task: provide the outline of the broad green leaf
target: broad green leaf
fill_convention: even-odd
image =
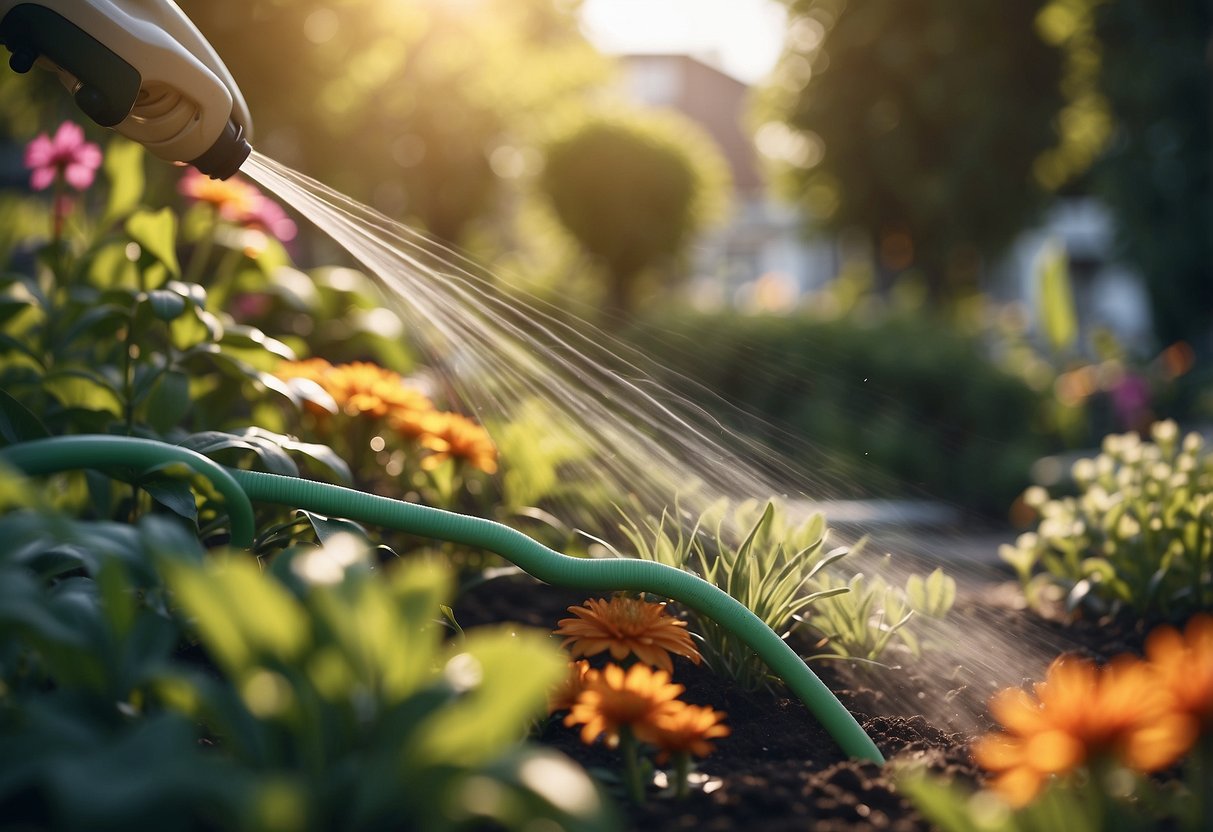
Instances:
[[[115,136],[108,142],[105,155],[104,168],[109,185],[109,194],[106,206],[101,222],[102,226],[107,226],[127,215],[137,207],[142,196],[144,187],[143,148],[137,143]]]
[[[328,545],[339,534],[353,535],[368,545],[371,543],[365,527],[355,522],[338,518],[331,518],[304,510],[302,512],[307,518],[322,545]]]
[[[87,277],[90,284],[99,288],[120,287],[135,289],[139,284],[139,275],[137,266],[127,254],[127,245],[124,241],[103,246],[93,253],[87,268]]]
[[[178,479],[163,478],[141,483],[141,487],[159,503],[180,516],[196,523],[198,518],[196,501],[192,491],[187,483]]]
[[[0,389],[0,437],[4,444],[13,444],[34,439],[44,438],[50,435],[47,429],[36,416],[5,391]]]
[[[125,223],[125,229],[132,239],[141,246],[143,250],[162,264],[173,277],[180,277],[180,269],[175,251],[176,231],[176,216],[171,209],[167,207],[155,212],[141,210],[130,216]]]
[[[502,628],[479,628],[466,636],[442,669],[445,682],[463,695],[426,720],[418,732],[415,746],[405,752],[410,757],[438,764],[472,765],[484,762],[521,738],[519,726],[542,714],[548,691],[567,673],[567,661],[544,633]],[[518,668],[526,668],[526,673],[518,674]]]
[[[165,289],[158,289],[150,292],[147,297],[147,302],[158,319],[165,321],[171,321],[182,315],[186,309],[186,299],[179,293]]]
[[[191,402],[189,394],[189,379],[184,373],[177,371],[168,371],[162,375],[152,390],[147,402],[146,413],[147,422],[159,432],[164,433],[179,423],[189,409]]]
[[[298,656],[310,640],[310,624],[305,610],[282,586],[263,574],[255,562],[237,555],[213,557],[200,568],[179,562],[163,562],[168,581],[180,605],[192,617],[201,641],[228,672],[238,676],[248,671],[263,659],[288,662]]]
[[[1068,266],[1068,256],[1063,246],[1057,241],[1047,243],[1040,254],[1037,267],[1038,285],[1038,312],[1044,334],[1055,351],[1061,351],[1070,347],[1077,337],[1078,327]]]
[[[78,408],[94,411],[106,411],[115,415],[122,415],[122,396],[106,379],[90,371],[69,368],[56,370],[47,375],[44,381],[44,388],[68,408]]]
[[[259,329],[250,326],[238,325],[233,325],[225,328],[222,341],[224,348],[230,347],[241,349],[263,350],[283,360],[292,361],[296,359],[296,353],[284,343],[267,335]]]
[[[103,303],[87,310],[74,321],[61,337],[61,344],[70,344],[83,335],[91,335],[97,339],[109,338],[130,319],[130,309],[111,303]]]

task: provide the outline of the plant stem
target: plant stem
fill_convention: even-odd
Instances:
[[[690,752],[684,751],[677,754],[675,759],[676,765],[675,775],[676,779],[675,788],[676,797],[680,799],[685,799],[689,794]]]
[[[640,805],[644,800],[644,789],[642,781],[638,757],[637,741],[630,727],[625,726],[620,729],[620,748],[624,762],[624,781],[629,799],[635,804]]]
[[[1205,832],[1213,827],[1213,733],[1201,738],[1188,759],[1185,771],[1188,789],[1192,797],[1191,814],[1183,819],[1187,822],[1182,827],[1193,832]]]

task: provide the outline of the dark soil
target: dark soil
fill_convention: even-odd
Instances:
[[[751,830],[926,830],[933,827],[897,792],[887,771],[876,765],[847,759],[800,702],[762,691],[748,692],[704,666],[676,658],[674,680],[687,687],[683,700],[725,711],[731,735],[716,742],[716,752],[699,761],[691,796],[679,801],[662,787],[660,774],[643,806],[632,806],[620,797],[630,829],[718,831]],[[920,763],[931,770],[965,782],[980,782],[981,775],[967,751],[974,733],[989,725],[984,713],[990,691],[958,687],[946,695],[955,712],[978,716],[963,732],[946,714],[927,718],[895,703],[925,701],[904,691],[917,683],[910,670],[870,674],[859,685],[834,663],[820,663],[813,668],[857,718],[888,760]],[[979,617],[987,624],[1038,641],[1051,635],[1060,650],[1073,649],[1104,660],[1114,653],[1140,649],[1140,634],[1111,622],[1054,622],[1012,607],[1005,599],[1014,595],[979,587],[964,594],[953,614]],[[551,630],[571,605],[585,601],[585,594],[550,587],[520,576],[490,581],[463,594],[454,610],[462,627],[499,622],[514,622]],[[618,755],[601,744],[585,747],[574,730],[563,726],[558,715],[543,725],[537,739],[571,756],[609,785],[619,769]],[[898,686],[897,695],[890,695],[889,685]]]

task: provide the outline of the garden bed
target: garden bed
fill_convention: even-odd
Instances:
[[[686,686],[685,701],[726,711],[731,735],[716,741],[716,751],[699,762],[691,795],[681,801],[652,784],[645,805],[631,805],[618,793],[616,802],[626,811],[628,828],[638,830],[804,830],[863,830],[874,829],[923,830],[933,828],[909,802],[896,792],[889,774],[874,764],[848,759],[800,702],[783,695],[747,691],[703,665],[676,658],[674,680]],[[926,699],[928,694],[911,690],[923,680],[910,668],[895,672],[876,672],[859,684],[839,663],[821,662],[813,668],[854,714],[889,761],[916,763],[963,782],[977,783],[982,775],[968,753],[974,731],[991,726],[984,707],[990,691],[958,687],[947,693],[948,713],[933,707],[931,719],[896,703]],[[1000,582],[968,582],[953,614],[994,625],[1013,639],[1044,641],[1103,660],[1126,650],[1140,650],[1143,635],[1115,622],[1062,622],[1019,609],[1009,603],[1016,595]],[[524,575],[482,583],[459,598],[454,611],[462,627],[508,621],[550,630],[585,594],[540,584]],[[569,755],[608,784],[618,770],[618,755],[600,743],[588,748],[556,716],[543,725],[537,739]],[[897,685],[899,695],[891,697],[888,685]],[[1036,675],[1043,668],[1023,669]]]

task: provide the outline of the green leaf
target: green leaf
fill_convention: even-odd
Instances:
[[[111,383],[96,373],[80,369],[68,368],[56,370],[46,376],[43,387],[67,407],[98,411],[106,411],[115,415],[122,415],[122,396]]]
[[[6,444],[14,444],[19,442],[48,437],[50,433],[37,417],[4,390],[0,390],[0,436]]]
[[[221,345],[228,347],[264,350],[281,359],[291,361],[296,360],[296,353],[288,346],[282,342],[266,335],[261,330],[254,327],[242,325],[232,325],[225,328]]]
[[[1041,252],[1038,263],[1038,312],[1044,334],[1055,351],[1061,351],[1071,346],[1077,337],[1078,331],[1077,317],[1075,312],[1068,266],[1068,254],[1058,241],[1049,241]]]
[[[262,574],[258,565],[245,557],[231,555],[212,558],[201,567],[166,561],[162,565],[179,604],[191,617],[202,642],[228,672],[238,676],[249,670],[262,658],[288,662],[300,654],[310,639],[311,626],[305,609],[277,582]]]
[[[301,454],[329,469],[338,480],[347,484],[352,482],[352,473],[347,463],[343,460],[327,445],[301,442],[289,436],[274,433],[258,427],[253,427],[244,432],[246,437],[256,436],[271,441],[285,450]]]
[[[328,544],[338,535],[345,534],[355,536],[369,545],[370,538],[365,528],[361,525],[353,521],[337,518],[331,518],[301,509],[302,514],[307,518],[322,545]]]
[[[175,252],[176,228],[176,217],[172,210],[167,207],[155,212],[141,210],[130,216],[125,224],[125,229],[132,239],[164,266],[173,277],[180,277],[180,269]]]
[[[138,288],[139,282],[137,265],[127,256],[127,244],[121,241],[116,243],[100,247],[91,255],[86,274],[90,285],[100,288],[123,287],[130,289]]]
[[[150,292],[147,297],[147,302],[158,319],[165,321],[171,321],[182,315],[186,309],[186,299],[179,293],[165,289],[158,289]]]
[[[4,324],[25,311],[37,307],[35,300],[30,297],[20,297],[6,296],[0,299],[0,324]]]
[[[407,759],[462,765],[483,763],[520,738],[519,725],[542,713],[548,690],[566,674],[567,662],[546,636],[537,632],[519,632],[516,627],[479,628],[468,635],[445,665],[443,674],[449,684],[463,694],[449,705],[429,717],[417,732],[416,747],[405,752]],[[525,675],[516,672],[521,666],[527,669]]]
[[[61,343],[69,344],[86,333],[98,338],[109,337],[131,318],[129,309],[112,303],[104,303],[87,310],[75,320],[61,338]]]
[[[177,371],[168,371],[163,374],[153,389],[147,401],[146,420],[153,428],[162,433],[177,425],[189,409],[191,404],[189,393],[189,379],[184,373]]]
[[[109,142],[106,149],[104,168],[109,185],[109,194],[101,222],[102,226],[108,226],[127,215],[137,207],[144,191],[143,148],[138,144],[115,136]]]
[[[197,507],[194,495],[188,484],[180,480],[168,478],[160,478],[140,483],[141,487],[158,503],[164,506],[178,515],[196,524],[198,519]]]

